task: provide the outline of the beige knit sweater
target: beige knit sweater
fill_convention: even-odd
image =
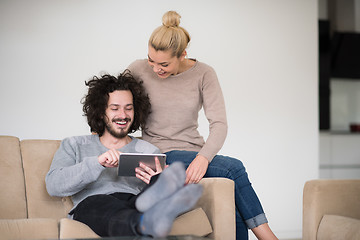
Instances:
[[[211,161],[221,148],[225,140],[227,133],[227,127],[226,112],[223,95],[215,71],[209,66],[203,63],[197,61],[193,67],[186,71],[176,75],[171,76],[165,79],[159,78],[148,64],[147,59],[134,61],[129,67],[129,69],[135,78],[144,82],[144,85],[149,95],[152,107],[152,111],[147,122],[146,129],[143,130],[142,135],[143,139],[155,145],[163,152],[167,152],[173,150],[180,150],[197,151],[203,156]],[[205,143],[203,138],[198,131],[198,114],[202,106],[209,123],[209,135]]]

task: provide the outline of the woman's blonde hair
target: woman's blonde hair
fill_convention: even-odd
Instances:
[[[175,56],[179,58],[184,51],[188,45],[190,41],[190,36],[188,32],[183,28],[179,26],[181,16],[177,12],[173,11],[168,11],[163,15],[162,22],[162,26],[155,29],[150,37],[149,41],[149,45],[153,47],[157,51],[163,51],[172,50],[172,56]]]

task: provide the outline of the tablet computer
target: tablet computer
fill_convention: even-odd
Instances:
[[[156,171],[155,161],[155,157],[159,158],[159,162],[163,170],[165,165],[166,155],[164,154],[152,154],[132,153],[121,153],[119,157],[118,170],[118,176],[135,176],[135,168],[139,167],[139,163],[141,162]]]

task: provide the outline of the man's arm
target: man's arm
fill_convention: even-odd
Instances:
[[[82,159],[78,159],[80,154],[77,154],[76,146],[70,143],[70,139],[64,139],[61,144],[60,147],[54,156],[50,169],[45,178],[47,191],[52,196],[57,196],[61,197],[66,196],[71,196],[85,188],[88,184],[93,182],[97,180],[101,173],[105,168],[100,164],[98,160],[98,156],[85,157]]]

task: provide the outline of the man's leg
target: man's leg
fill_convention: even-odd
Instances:
[[[156,181],[137,197],[136,202],[136,207],[141,206],[141,209],[144,213],[140,221],[138,229],[139,232],[144,235],[149,235],[155,237],[164,237],[168,235],[171,229],[173,222],[177,216],[191,209],[200,197],[202,193],[202,186],[198,184],[191,184],[184,187],[186,173],[184,166],[181,162],[178,162],[173,164],[166,169],[157,177]]]
[[[202,193],[202,185],[188,185],[183,187],[185,180],[185,171],[182,163],[178,163],[165,169],[150,186],[139,196],[127,196],[132,194],[118,193],[107,195],[97,195],[91,196],[82,201],[76,208],[74,212],[74,219],[82,222],[86,224],[96,232],[99,236],[119,236],[150,235],[157,237],[166,236],[171,229],[174,219],[179,215],[191,209],[200,197]],[[134,202],[143,207],[146,211],[142,214],[134,208]]]
[[[203,190],[202,185],[198,184],[189,184],[182,188],[176,192],[171,196],[158,202],[152,207],[146,211],[144,213],[140,220],[139,231],[144,235],[149,235],[155,237],[166,237],[169,233],[172,227],[174,221],[176,217],[185,212],[189,211],[196,203],[201,196]]]
[[[184,186],[186,175],[184,166],[182,162],[178,162],[173,164],[167,168],[162,172],[160,174],[157,178],[156,182],[150,186],[144,191],[140,194],[138,196],[135,203],[137,209],[141,212],[145,212],[158,202],[163,199],[165,199]]]
[[[118,193],[110,195],[94,195],[87,198],[80,202],[74,210],[73,219],[82,222],[87,225],[97,234],[102,237],[111,236],[133,236],[137,235],[136,226],[138,225],[141,215],[134,207],[129,204],[129,199],[133,198],[134,195],[126,193]]]

